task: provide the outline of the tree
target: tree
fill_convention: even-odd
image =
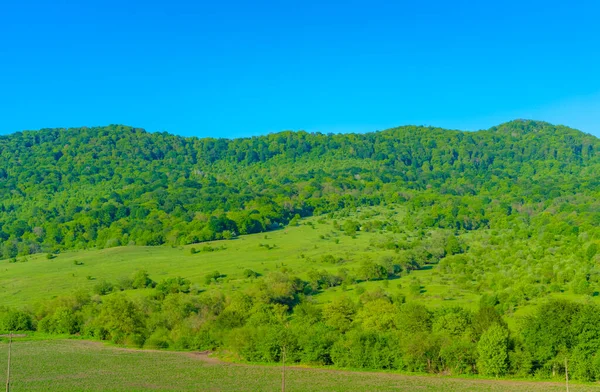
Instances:
[[[587,260],[591,260],[598,252],[598,245],[595,243],[593,243],[589,245],[586,250],[586,256]]]
[[[118,343],[122,343],[127,336],[138,333],[142,333],[144,328],[144,314],[137,305],[123,294],[118,294],[113,296],[108,296],[103,304],[102,309],[96,321],[98,325],[108,333],[108,338]]]
[[[205,278],[205,283],[208,285],[214,282],[217,282],[220,277],[222,276],[220,272],[216,271],[213,271],[213,272],[206,275]]]
[[[398,324],[398,329],[409,335],[421,333],[427,333],[431,331],[432,321],[432,316],[429,310],[421,304],[413,302],[408,302],[401,305],[397,326]]]
[[[387,269],[383,266],[374,262],[366,260],[362,262],[359,268],[358,274],[361,279],[367,281],[382,279],[387,277]]]
[[[343,229],[345,234],[349,236],[355,236],[357,231],[360,229],[360,224],[357,222],[352,220],[348,220],[344,222]]]
[[[450,235],[447,240],[445,248],[446,254],[450,255],[454,255],[460,253],[462,253],[462,249],[461,245],[459,241],[455,235]]]
[[[134,289],[140,289],[148,287],[152,287],[156,284],[155,283],[152,279],[150,279],[148,272],[144,270],[138,270],[133,274],[132,278],[132,282],[131,284]]]
[[[0,330],[5,332],[18,331],[25,331],[33,329],[33,324],[31,315],[22,311],[14,309],[4,308],[0,307]]]
[[[348,296],[341,296],[336,298],[331,302],[327,304],[323,307],[323,318],[327,326],[335,328],[342,332],[349,330],[352,322],[356,313],[356,305]]]
[[[494,323],[483,333],[477,345],[477,351],[479,356],[477,362],[477,367],[480,374],[485,375],[492,375],[497,377],[505,374],[508,368],[508,342],[509,334],[506,328],[498,324]]]

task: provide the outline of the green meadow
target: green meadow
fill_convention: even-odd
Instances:
[[[58,391],[192,391],[281,391],[282,375],[281,366],[252,365],[221,362],[204,354],[125,349],[105,346],[99,343],[76,340],[15,341],[12,346],[11,392]],[[490,380],[474,378],[451,378],[440,376],[405,375],[382,372],[356,372],[313,368],[290,367],[286,369],[285,391],[388,391],[392,390],[449,391],[565,391],[565,383],[524,381]],[[571,383],[570,392],[600,391],[598,386]],[[6,340],[0,342],[0,368],[5,370],[7,344]],[[5,385],[6,374],[0,371],[0,384]]]
[[[397,252],[376,247],[374,243],[389,235],[380,231],[358,232],[352,237],[334,227],[333,220],[322,217],[310,217],[300,221],[298,225],[270,232],[240,236],[234,239],[209,242],[183,246],[128,246],[63,252],[50,260],[43,253],[21,257],[14,263],[0,262],[0,304],[16,307],[31,307],[63,295],[78,291],[89,292],[102,281],[114,283],[144,269],[155,282],[171,277],[187,278],[196,292],[217,291],[229,294],[249,289],[260,277],[275,271],[282,271],[305,279],[311,270],[324,270],[333,274],[344,268],[354,273],[365,260],[377,262],[386,257],[393,257]],[[353,284],[328,288],[312,295],[316,303],[327,303],[343,294],[357,301],[362,293],[379,289],[422,303],[430,307],[456,306],[472,309],[478,308],[481,294],[447,276],[440,269],[439,265],[433,264],[412,271],[407,275],[386,280],[359,281]],[[558,293],[549,293],[542,298],[532,298],[505,316],[509,326],[514,327],[521,317],[531,313],[538,303],[553,298],[596,302],[598,298],[574,294],[568,290]],[[385,219],[401,224],[406,211],[396,206],[391,209],[379,208],[363,208],[345,215],[344,219],[363,217],[363,221]],[[151,293],[151,289],[125,290],[128,296],[142,297]],[[205,276],[217,270],[222,277],[208,286],[205,282]],[[410,290],[410,284],[417,280],[422,287],[418,296]],[[259,278],[246,278],[243,272],[250,269],[258,273]],[[407,231],[403,236],[393,235],[395,241],[401,237],[410,241],[413,234]],[[339,261],[335,263],[323,262],[326,256],[335,256]],[[462,237],[466,241],[478,241],[471,233]]]
[[[233,239],[176,247],[163,246],[155,247],[135,246],[119,247],[97,250],[67,251],[50,260],[43,254],[32,255],[18,259],[16,263],[1,262],[0,277],[0,303],[13,306],[29,305],[80,289],[90,291],[100,281],[116,282],[119,278],[128,276],[140,269],[146,270],[152,279],[159,281],[164,278],[180,276],[188,279],[200,290],[221,290],[229,292],[248,288],[254,281],[243,276],[244,270],[251,269],[264,276],[273,271],[285,269],[289,273],[304,277],[311,268],[333,272],[341,268],[355,269],[363,260],[377,261],[386,256],[393,256],[395,251],[376,249],[370,244],[381,236],[380,232],[359,232],[353,238],[334,229],[330,220],[313,217],[301,221],[299,225],[271,232],[243,236]],[[436,278],[434,265],[411,273],[410,278],[418,277],[427,282],[419,299],[435,306],[450,302],[463,305],[475,305],[478,297],[449,283]],[[349,286],[345,290],[349,296],[357,296],[355,288],[360,286],[367,290],[386,285],[386,289],[409,295],[406,277],[388,281],[371,281]],[[326,302],[341,292],[342,287],[335,287],[314,296],[320,302]],[[224,276],[217,285],[205,286],[204,276],[216,270]],[[321,261],[325,255],[333,255],[344,260],[333,264]],[[133,295],[141,295],[145,290],[129,292]],[[215,251],[201,251],[209,246]],[[197,249],[198,253],[192,254],[191,248]]]

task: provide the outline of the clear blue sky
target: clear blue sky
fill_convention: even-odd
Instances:
[[[286,129],[328,132],[369,131],[405,124],[421,124],[475,130],[517,118],[531,118],[569,125],[600,136],[600,6],[597,1],[362,1],[169,1],[59,0],[47,1],[17,0],[0,3],[0,134],[30,129],[119,123],[184,135],[233,137],[262,134]]]

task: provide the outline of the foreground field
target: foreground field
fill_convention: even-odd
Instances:
[[[105,346],[92,342],[69,340],[51,340],[47,341],[16,341],[13,345],[11,391],[143,391],[147,390],[168,391],[281,391],[281,368],[274,366],[246,365],[224,363],[202,354],[129,350]],[[402,375],[386,373],[371,373],[302,368],[288,368],[286,372],[286,391],[387,391],[394,390],[451,391],[563,391],[566,386],[561,383],[509,381]],[[570,386],[570,391],[600,391],[600,386],[575,384]],[[7,344],[5,340],[1,344],[0,369],[5,369]],[[0,373],[0,385],[6,382],[5,373]]]

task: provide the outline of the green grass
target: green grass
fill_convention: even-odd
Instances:
[[[159,281],[167,277],[181,276],[189,279],[201,289],[233,291],[243,289],[253,282],[243,277],[243,271],[248,268],[263,274],[285,268],[302,277],[311,269],[326,270],[334,272],[343,267],[351,270],[358,267],[363,259],[379,260],[386,255],[394,255],[394,251],[378,249],[370,246],[371,240],[382,237],[379,233],[360,232],[353,238],[335,230],[330,220],[325,223],[318,223],[318,216],[302,221],[301,225],[267,233],[243,236],[233,240],[221,241],[177,247],[122,247],[98,250],[87,250],[66,252],[49,261],[43,254],[28,256],[24,262],[10,263],[6,260],[0,261],[0,303],[15,306],[29,305],[80,289],[90,291],[97,282],[105,280],[115,283],[120,277],[130,277],[137,269],[146,269],[153,280]],[[411,275],[422,279],[425,286],[423,295],[418,299],[434,306],[438,306],[448,302],[471,307],[477,304],[478,296],[450,285],[442,284],[433,273],[434,269],[415,272]],[[403,293],[408,296],[408,283],[411,276],[389,281],[386,291]],[[227,276],[221,284],[206,287],[204,280],[205,275],[216,270]],[[342,291],[339,287],[316,296],[317,301],[326,302]],[[200,249],[208,244],[216,248],[226,246],[225,250],[190,254],[190,248]],[[339,264],[322,263],[321,257],[328,254],[343,258],[346,262]],[[360,283],[366,290],[385,285],[383,281]],[[347,295],[358,297],[353,286],[348,286]],[[269,250],[259,244],[267,244],[275,247]],[[404,286],[398,290],[398,283]],[[314,223],[314,228],[306,223]],[[328,239],[319,238],[329,235]]]
[[[224,363],[203,355],[188,353],[129,350],[104,346],[98,343],[75,340],[17,341],[13,343],[11,391],[147,391],[274,391],[281,390],[281,368],[277,366],[248,365]],[[389,391],[393,390],[448,391],[564,391],[564,383],[495,380],[405,375],[388,373],[358,372],[293,367],[286,370],[286,391]],[[5,377],[7,344],[5,340],[0,342],[0,385],[5,385]],[[572,384],[570,390],[574,392],[589,391],[600,391],[598,386],[579,384]]]
[[[411,238],[411,233],[397,234],[370,232],[359,232],[354,239],[333,228],[333,220],[322,217],[312,217],[301,221],[299,226],[266,233],[243,236],[233,240],[198,244],[176,247],[139,247],[135,246],[65,252],[50,261],[42,254],[29,256],[16,263],[10,263],[6,260],[0,261],[0,304],[19,307],[28,306],[80,289],[90,292],[95,284],[103,280],[116,283],[119,278],[131,276],[136,270],[145,269],[156,282],[168,277],[181,276],[188,279],[200,290],[221,290],[228,292],[247,289],[254,281],[243,277],[243,271],[249,268],[263,275],[284,268],[301,277],[306,277],[309,270],[314,269],[336,272],[340,268],[357,269],[363,259],[378,261],[387,255],[395,255],[394,251],[373,247],[371,242],[391,235],[396,239]],[[317,303],[325,303],[342,293],[357,300],[360,292],[359,287],[370,290],[380,287],[392,294],[404,294],[409,300],[421,302],[432,307],[460,305],[472,309],[477,308],[480,296],[443,275],[435,265],[430,268],[413,272],[408,276],[386,282],[380,281],[365,282],[348,286],[344,291],[341,286],[329,289],[315,296]],[[400,221],[405,212],[401,209],[364,208],[359,212],[337,221],[341,224],[347,219],[356,219],[365,212],[376,215],[374,219],[395,219]],[[519,318],[530,313],[541,299],[537,299],[521,307],[506,319],[511,327],[516,326]],[[204,283],[204,276],[214,270],[227,276],[222,282],[208,286]],[[416,297],[411,296],[408,289],[413,278],[418,278],[423,286],[422,294]],[[343,264],[330,264],[319,261],[327,254],[345,259]],[[200,249],[208,245],[227,249],[210,252],[190,253],[190,248]],[[141,296],[150,290],[128,290],[128,295]],[[576,300],[584,297],[563,293],[553,295]],[[260,244],[268,244],[273,249],[268,249]]]

